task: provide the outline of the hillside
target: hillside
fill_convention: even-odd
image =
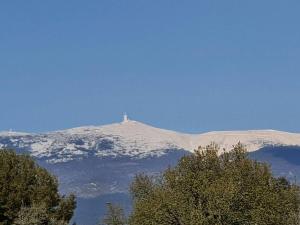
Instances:
[[[252,156],[256,159],[269,162],[277,175],[282,175],[294,179],[298,174],[300,164],[297,159],[300,143],[300,134],[269,130],[237,131],[220,131],[197,134],[187,134],[156,128],[140,122],[126,119],[122,122],[101,126],[87,126],[45,133],[0,132],[0,148],[11,148],[21,153],[29,153],[42,165],[58,177],[60,185],[60,191],[67,194],[73,192],[78,196],[78,206],[75,217],[76,221],[80,224],[95,224],[99,216],[103,215],[103,206],[107,200],[123,203],[129,202],[128,193],[128,185],[135,174],[143,172],[149,174],[158,174],[169,166],[175,165],[180,157],[189,154],[200,145],[204,146],[214,141],[222,148],[229,149],[239,141],[246,145]]]
[[[184,150],[192,152],[199,146],[204,146],[212,142],[216,142],[222,148],[229,149],[235,144],[240,141],[247,146],[247,150],[251,152],[267,146],[295,146],[300,145],[300,134],[291,133],[272,130],[229,131],[223,131],[211,132],[200,134],[186,134],[157,128],[132,120],[125,120],[124,122],[101,126],[87,126],[52,132],[35,134],[12,132],[0,132],[0,148],[7,147],[30,153],[34,157],[45,160],[50,163],[64,162],[81,159],[93,156],[98,157],[119,157],[146,158],[152,156],[160,156],[165,154],[166,150]]]

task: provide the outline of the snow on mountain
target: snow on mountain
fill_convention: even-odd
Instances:
[[[215,141],[222,148],[230,149],[235,144],[240,142],[246,145],[249,151],[253,151],[256,159],[270,162],[274,171],[277,175],[284,176],[288,174],[298,174],[300,164],[297,160],[300,153],[299,148],[290,146],[300,146],[300,134],[290,133],[271,130],[235,131],[222,131],[199,134],[186,134],[157,128],[125,118],[123,122],[100,126],[87,126],[52,132],[34,134],[15,132],[0,132],[0,149],[4,147],[14,149],[18,152],[25,152],[34,156],[39,164],[58,177],[60,190],[62,194],[75,193],[78,198],[77,211],[75,215],[77,222],[91,220],[90,224],[95,224],[98,219],[99,211],[97,207],[91,208],[87,214],[86,205],[91,205],[95,202],[105,205],[105,196],[115,197],[117,203],[120,199],[120,194],[126,195],[128,199],[128,186],[136,173],[158,174],[163,171],[169,166],[175,165],[178,161],[187,151],[191,152],[199,146],[205,146]],[[275,148],[273,146],[289,146]],[[256,151],[263,148],[266,150]]]
[[[218,144],[221,148],[230,149],[236,143],[240,142],[246,146],[249,152],[255,151],[266,146],[300,146],[300,134],[284,132],[280,131],[272,130],[251,130],[247,131],[226,131],[210,132],[198,135],[196,137],[192,137],[192,146],[204,146],[212,142],[212,141]]]
[[[46,133],[39,134],[15,133],[15,136],[10,132],[3,133],[0,137],[0,147],[6,147],[29,152],[32,155],[38,158],[45,158],[50,162],[64,162],[76,159],[80,159],[91,155],[100,157],[123,156],[142,158],[149,156],[160,156],[165,154],[166,150],[181,149],[190,149],[190,142],[189,135],[179,133],[155,128],[139,122],[130,120],[127,120],[120,123],[102,126],[88,126]]]
[[[21,132],[7,131],[1,131],[0,134],[0,136],[12,136],[10,137],[17,136],[22,136],[29,135],[29,133]]]
[[[192,151],[199,146],[204,146],[212,142],[216,142],[222,148],[230,149],[235,144],[239,141],[247,146],[249,151],[254,151],[266,146],[273,145],[296,145],[300,146],[300,134],[289,133],[271,130],[231,131],[210,132],[201,134],[186,134],[157,128],[135,121],[125,118],[123,122],[100,126],[87,126],[52,132],[39,134],[34,134],[11,132],[0,132],[0,147],[7,147],[25,151],[38,158],[42,158],[53,163],[70,161],[76,159],[81,159],[92,155],[99,157],[107,157],[126,156],[140,158],[144,158],[148,156],[160,156],[166,153],[167,150],[183,150]]]

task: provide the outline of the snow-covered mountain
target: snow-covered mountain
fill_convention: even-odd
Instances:
[[[246,146],[248,151],[251,152],[255,151],[267,146],[300,146],[300,134],[284,132],[280,131],[272,130],[250,130],[248,131],[224,131],[210,132],[198,135],[192,139],[194,139],[193,146],[204,146],[212,142],[212,141],[218,144],[222,148],[229,150],[234,145],[239,142],[240,142]]]
[[[156,128],[133,120],[129,120],[125,117],[123,122],[100,126],[87,126],[53,132],[43,133],[0,132],[0,148],[10,148],[22,153],[28,153],[35,157],[38,163],[49,170],[59,178],[60,190],[63,194],[74,192],[78,198],[78,203],[75,218],[79,224],[95,224],[104,211],[105,202],[112,201],[122,204],[130,201],[128,194],[128,186],[135,174],[139,173],[156,174],[177,163],[178,159],[184,155],[189,154],[200,146],[205,146],[213,142],[228,150],[239,141],[247,146],[248,150],[253,153],[254,158],[270,163],[276,175],[294,177],[300,174],[300,146],[300,134],[289,133],[271,130],[236,131],[222,131],[199,134],[187,134]],[[131,204],[126,203],[125,208]]]
[[[183,149],[190,150],[190,135],[182,134],[176,132],[164,130],[152,127],[136,121],[129,120],[118,123],[102,126],[88,126],[40,134],[33,134],[13,132],[0,132],[0,148],[12,148],[29,152],[33,157],[46,159],[53,163],[70,161],[76,159],[82,159],[90,156],[105,157],[112,157],[125,156],[139,158],[144,158],[150,156],[159,156],[164,154],[166,150],[173,149]]]
[[[36,134],[13,132],[0,132],[0,148],[6,147],[28,152],[33,156],[37,158],[42,158],[52,163],[64,162],[71,161],[75,159],[82,159],[90,156],[105,157],[115,157],[126,156],[136,158],[145,158],[151,156],[160,156],[166,153],[167,149],[192,151],[199,146],[204,146],[214,142],[220,145],[221,148],[229,149],[239,141],[247,146],[248,151],[254,151],[266,146],[300,145],[300,134],[290,133],[270,130],[232,131],[211,132],[200,134],[186,134],[157,128],[135,121],[126,119],[123,122],[101,126],[88,126],[46,133]]]

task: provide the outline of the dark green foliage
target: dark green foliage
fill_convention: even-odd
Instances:
[[[137,176],[131,187],[134,203],[133,211],[129,221],[129,225],[253,225],[257,224],[262,225],[294,225],[299,224],[299,188],[295,185],[290,184],[285,178],[276,178],[271,175],[270,168],[265,164],[248,159],[245,148],[240,144],[236,145],[230,152],[225,152],[220,156],[218,155],[219,149],[214,143],[204,148],[200,148],[192,155],[183,157],[175,168],[170,168],[164,173],[159,181],[155,181],[149,177],[142,175]]]
[[[140,175],[136,175],[134,182],[132,183],[130,188],[131,190],[131,194],[134,200],[135,199],[145,199],[153,192],[154,186],[152,178],[148,176],[145,174],[138,174]]]
[[[26,220],[26,217],[30,218],[30,217],[43,220],[45,219],[58,220],[64,222],[68,222],[72,216],[75,205],[75,196],[65,197],[61,197],[58,192],[58,184],[57,179],[35,163],[33,159],[25,155],[17,155],[14,151],[8,150],[0,150],[0,225],[11,225],[18,216],[19,222],[21,217]],[[42,224],[51,224],[49,223],[42,222]],[[42,218],[39,216],[43,214]]]
[[[123,210],[120,206],[109,203],[107,203],[107,212],[103,221],[102,225],[125,225],[127,224],[125,216]]]
[[[69,197],[65,197],[61,198],[61,200],[56,210],[56,213],[55,218],[59,221],[70,221],[73,215],[73,212],[76,207],[76,200],[75,195],[71,194]]]
[[[48,215],[46,207],[43,205],[33,205],[30,207],[21,207],[21,208],[16,219],[15,219],[13,224],[16,225],[40,225],[47,224],[50,219],[49,220]]]
[[[41,205],[33,205],[30,207],[22,207],[18,213],[18,217],[14,220],[13,224],[16,225],[68,225],[67,221],[59,220],[55,219],[52,214],[49,214],[48,209],[43,204]]]

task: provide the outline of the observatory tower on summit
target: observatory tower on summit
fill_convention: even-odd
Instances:
[[[129,121],[128,116],[126,113],[124,113],[123,118],[123,123],[127,123]]]

